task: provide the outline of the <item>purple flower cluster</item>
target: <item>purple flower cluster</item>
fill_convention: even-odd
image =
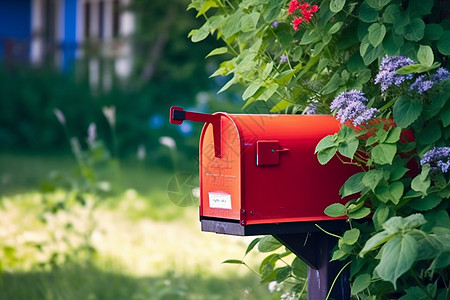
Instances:
[[[288,57],[284,54],[283,53],[280,57],[280,63],[284,63],[288,62]]]
[[[440,170],[444,173],[448,173],[450,166],[450,147],[435,147],[433,148],[427,152],[425,154],[420,162],[422,166],[423,165],[427,163],[431,165],[431,170],[436,171]]]
[[[426,91],[432,88],[434,84],[447,79],[450,78],[450,73],[446,69],[441,67],[433,74],[431,80],[427,79],[426,75],[423,75],[419,76],[411,86],[409,90],[412,91],[412,90],[416,90],[419,94],[423,94]]]
[[[350,90],[352,91],[342,93],[331,102],[330,109],[332,111],[337,110],[336,116],[342,124],[348,121],[352,121],[353,125],[356,126],[366,123],[375,117],[378,112],[377,108],[367,108],[365,104],[368,100],[362,91],[354,90]]]
[[[426,75],[420,75],[410,87],[409,89],[410,91],[415,90],[420,94],[422,94],[426,91],[432,88],[434,84],[434,82],[426,79]]]
[[[381,90],[383,91],[387,90],[390,86],[394,85],[398,86],[402,83],[407,79],[412,79],[412,74],[402,75],[397,75],[396,72],[399,69],[408,65],[414,64],[414,61],[406,57],[400,56],[385,56],[382,60],[380,65],[379,72],[375,78],[375,83],[381,83]]]
[[[318,104],[314,102],[310,102],[312,103],[309,103],[306,107],[304,111],[304,114],[309,115],[313,115],[317,114],[318,106]]]
[[[450,78],[450,72],[445,69],[446,68],[441,67],[436,70],[436,73],[433,74],[432,79],[435,82],[439,82],[447,79]]]

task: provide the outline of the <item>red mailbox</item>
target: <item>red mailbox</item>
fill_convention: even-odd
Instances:
[[[338,132],[341,124],[331,115],[265,115],[216,113],[211,115],[185,111],[178,107],[172,107],[170,120],[174,124],[180,124],[185,120],[205,122],[199,142],[200,163],[199,167],[200,179],[200,219],[202,223],[202,230],[222,233],[242,235],[287,233],[299,231],[299,226],[291,230],[293,224],[306,226],[302,231],[307,232],[316,230],[315,223],[327,224],[338,219],[325,216],[324,209],[329,205],[336,202],[346,203],[340,197],[338,192],[343,183],[353,174],[361,170],[352,165],[345,165],[334,157],[326,166],[319,163],[314,153],[317,144],[324,136]]]

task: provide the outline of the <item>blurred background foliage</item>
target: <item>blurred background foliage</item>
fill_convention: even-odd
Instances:
[[[132,39],[132,59],[131,74],[127,79],[113,74],[113,58],[91,40],[83,45],[83,58],[79,59],[71,72],[62,71],[50,60],[38,67],[12,60],[0,60],[0,299],[140,299],[279,299],[282,291],[269,292],[247,269],[235,270],[219,263],[227,258],[241,255],[247,243],[241,238],[213,235],[199,232],[197,207],[182,208],[171,202],[167,194],[168,184],[180,170],[197,174],[198,140],[202,124],[169,125],[168,114],[170,105],[182,106],[186,109],[205,112],[223,111],[240,113],[242,101],[237,90],[217,95],[217,91],[227,80],[223,78],[208,78],[218,66],[216,60],[204,58],[220,42],[212,38],[201,44],[193,44],[187,37],[189,31],[200,26],[192,10],[186,11],[189,0],[132,0],[130,6],[123,8],[134,12],[136,26]],[[106,89],[103,83],[93,85],[90,71],[92,58],[99,62],[100,77],[107,75],[111,77]],[[114,127],[103,111],[115,107],[115,122]]]
[[[240,100],[233,101],[233,92],[219,96],[215,93],[223,83],[221,78],[213,80],[208,77],[218,65],[213,59],[204,60],[207,53],[217,46],[219,42],[212,38],[201,44],[193,44],[187,37],[189,31],[201,25],[192,11],[185,11],[189,1],[179,0],[169,2],[160,0],[155,1],[133,0],[128,8],[135,14],[136,28],[132,38],[133,63],[131,76],[126,79],[116,77],[112,79],[112,85],[109,89],[93,88],[89,83],[89,60],[94,57],[100,59],[102,65],[110,63],[99,50],[86,43],[85,56],[77,62],[74,73],[63,73],[50,65],[37,68],[5,61],[0,66],[0,150],[7,151],[24,150],[46,152],[63,152],[69,150],[69,144],[63,130],[54,114],[55,107],[61,110],[66,118],[68,135],[78,137],[84,144],[88,125],[95,122],[99,136],[110,150],[115,138],[117,143],[117,155],[121,157],[134,156],[139,148],[145,149],[147,160],[165,166],[172,167],[170,155],[165,147],[159,143],[160,136],[169,136],[175,139],[178,150],[186,157],[178,160],[192,162],[197,155],[198,136],[202,125],[187,123],[182,126],[171,126],[168,121],[168,108],[173,105],[206,112],[221,110],[232,112],[240,111]],[[107,121],[102,113],[102,107],[116,106],[117,124],[114,137],[108,127]],[[185,167],[195,168],[195,163]]]

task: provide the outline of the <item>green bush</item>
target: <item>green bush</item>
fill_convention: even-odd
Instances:
[[[362,1],[328,0],[305,2],[294,0],[290,1],[246,0],[240,1],[192,0],[189,8],[195,9],[205,20],[204,24],[189,34],[193,42],[201,41],[210,35],[215,35],[224,42],[223,46],[212,50],[208,56],[226,55],[213,76],[229,76],[229,80],[221,90],[226,90],[233,85],[239,83],[244,85],[243,99],[246,107],[262,100],[272,107],[271,112],[304,113],[332,113],[344,124],[339,132],[323,139],[317,146],[318,161],[323,164],[336,156],[344,162],[361,166],[361,172],[349,178],[340,191],[342,197],[354,196],[346,205],[332,204],[324,212],[331,217],[346,216],[350,227],[342,236],[336,235],[337,245],[332,260],[347,260],[350,269],[352,296],[356,299],[446,299],[449,293],[450,256],[449,205],[450,124],[448,56],[450,52],[450,24],[448,20],[450,8],[447,2],[428,0],[366,0]],[[302,282],[296,278],[294,264],[275,267],[285,254],[270,254],[261,264],[260,272],[263,280],[290,281],[295,284],[290,296],[299,296]],[[248,248],[272,246],[279,248],[280,244],[266,238],[254,240]]]

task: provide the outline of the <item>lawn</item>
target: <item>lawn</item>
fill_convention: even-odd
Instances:
[[[168,170],[131,161],[120,164],[120,176],[115,178],[114,184],[119,186],[114,192],[95,198],[96,208],[89,211],[89,204],[51,214],[42,209],[44,205],[72,197],[68,191],[60,189],[44,193],[37,188],[53,170],[68,172],[76,166],[73,157],[65,155],[40,155],[1,153],[0,158],[0,261],[3,269],[0,281],[0,299],[68,299],[115,299],[279,299],[280,293],[269,293],[267,286],[259,284],[259,277],[243,266],[222,264],[224,260],[232,258],[241,259],[251,238],[236,237],[200,232],[197,207],[182,208],[173,204],[167,196],[167,184],[174,174]],[[51,268],[52,255],[70,252],[83,235],[77,234],[90,224],[94,225],[91,232],[91,241],[96,251],[89,260],[72,260]],[[263,256],[255,252],[249,255],[246,260],[252,268],[257,270],[257,265]],[[46,222],[41,222],[44,215]]]

